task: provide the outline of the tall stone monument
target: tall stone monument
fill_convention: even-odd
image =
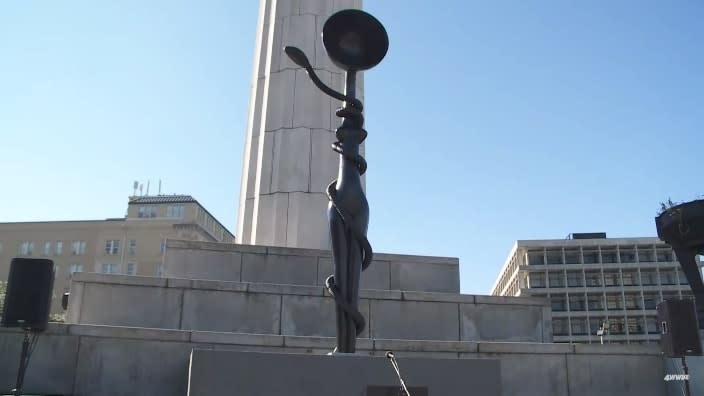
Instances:
[[[284,46],[294,43],[308,55],[318,75],[324,83],[339,91],[344,89],[344,72],[333,65],[325,53],[320,36],[323,24],[331,14],[342,9],[361,8],[361,0],[261,0],[256,41],[249,115],[244,148],[237,230],[237,243],[243,244],[321,249],[330,249],[330,240],[326,216],[327,198],[325,191],[328,184],[336,177],[338,169],[338,155],[329,148],[335,140],[334,130],[340,124],[333,112],[341,103],[319,92],[306,76],[306,71],[288,59],[283,52]],[[363,99],[363,81],[361,73],[357,83],[357,97]],[[359,154],[365,154],[362,146]]]

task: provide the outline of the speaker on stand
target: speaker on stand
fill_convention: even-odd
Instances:
[[[698,332],[698,324],[694,301],[687,299],[668,299],[658,304],[656,308],[661,334],[661,347],[664,355],[671,358],[681,358],[684,373],[685,395],[690,396],[689,381],[689,374],[686,362],[686,355],[702,356],[702,348]]]
[[[25,373],[40,333],[46,329],[49,319],[55,271],[53,261],[48,259],[12,258],[0,326],[5,327],[19,327],[25,330],[24,336],[14,395],[19,396],[21,392]]]

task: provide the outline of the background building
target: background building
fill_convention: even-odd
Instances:
[[[692,292],[671,248],[656,238],[607,238],[605,233],[589,234],[572,234],[568,240],[520,240],[515,243],[491,291],[491,295],[510,296],[534,296],[548,298],[552,307],[553,317],[553,334],[555,342],[572,342],[597,343],[601,340],[596,334],[602,322],[609,321],[609,334],[604,337],[604,342],[637,343],[659,342],[660,337],[656,319],[656,305],[662,300],[672,298],[693,298]]]
[[[52,312],[61,312],[61,307],[56,298],[69,289],[71,273],[84,271],[131,275],[159,276],[166,238],[177,239],[234,243],[234,236],[201,205],[193,197],[186,195],[159,195],[155,196],[135,196],[129,198],[126,217],[97,220],[0,223],[0,281],[7,281],[10,262],[13,257],[45,257],[53,260],[56,266],[56,274]]]

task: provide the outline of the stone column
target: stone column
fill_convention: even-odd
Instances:
[[[361,0],[261,0],[257,31],[249,114],[245,141],[236,237],[237,243],[248,244],[323,249],[329,249],[330,245],[326,214],[327,200],[325,188],[338,174],[338,155],[329,148],[335,140],[334,131],[341,121],[333,113],[341,104],[318,91],[310,81],[304,70],[290,61],[283,51],[285,45],[297,46],[306,53],[322,81],[339,91],[344,89],[344,73],[330,62],[322,45],[321,35],[323,24],[331,14],[341,9],[361,7]],[[363,82],[361,74],[358,78],[358,97],[363,98]]]

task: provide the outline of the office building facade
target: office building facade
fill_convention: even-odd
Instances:
[[[92,272],[131,275],[159,276],[166,239],[174,239],[234,243],[234,236],[194,198],[188,195],[130,196],[126,217],[99,220],[53,221],[0,223],[0,281],[7,281],[11,259],[15,257],[47,258],[54,261],[56,273],[52,313],[60,313],[61,309],[58,299],[64,291],[68,290],[72,274],[76,272]]]
[[[573,234],[568,240],[517,240],[491,290],[493,296],[530,296],[547,298],[552,308],[553,318],[553,336],[555,342],[599,343],[603,340],[597,333],[606,323],[608,330],[603,338],[604,343],[644,343],[659,342],[659,330],[656,318],[656,306],[660,301],[673,298],[694,298],[691,289],[671,247],[656,238],[606,238],[606,234]]]

